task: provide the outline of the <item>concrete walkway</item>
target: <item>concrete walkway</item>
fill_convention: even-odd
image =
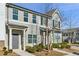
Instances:
[[[15,53],[21,56],[36,56],[26,51],[20,50],[13,50]],[[70,53],[70,52],[63,51],[59,49],[54,48],[53,50],[56,51],[67,54],[68,55],[63,55],[66,56],[78,56],[78,55]]]
[[[36,56],[26,51],[20,50],[13,50],[15,53],[21,56]]]
[[[67,55],[64,56],[79,56],[75,54],[69,52],[63,51],[59,49],[54,48],[53,50],[56,51],[67,54]]]

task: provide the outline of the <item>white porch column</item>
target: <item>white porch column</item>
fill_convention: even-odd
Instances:
[[[21,35],[19,33],[19,48],[21,51]]]
[[[44,39],[43,40],[43,44],[45,47],[45,32],[43,32]]]
[[[26,43],[25,34],[26,29],[24,29],[23,32],[23,41],[24,51],[25,49],[26,44],[24,43]]]
[[[12,49],[12,28],[9,28],[9,49]]]

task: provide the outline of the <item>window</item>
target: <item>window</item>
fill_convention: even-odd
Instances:
[[[45,16],[43,22],[46,27],[46,19]]]
[[[13,18],[14,20],[18,20],[18,10],[14,8],[13,9]]]
[[[54,19],[53,21],[53,29],[54,27]]]
[[[43,17],[41,15],[41,25],[43,25]]]
[[[58,21],[55,20],[54,22],[54,26],[57,27],[58,27],[59,23],[58,25]]]
[[[35,23],[36,23],[36,15],[33,15],[33,17],[32,22]]]
[[[37,35],[33,35],[29,34],[28,37],[28,43],[37,43]]]
[[[33,43],[37,43],[37,36],[35,35],[33,35]]]
[[[32,43],[32,35],[29,34],[28,37],[28,43]]]
[[[28,22],[28,13],[26,12],[24,12],[24,21],[27,22]]]
[[[60,21],[59,23],[59,29],[60,27]]]

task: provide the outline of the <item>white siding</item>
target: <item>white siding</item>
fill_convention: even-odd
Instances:
[[[5,9],[6,11],[5,4],[1,3],[0,4],[0,24],[1,22],[0,27],[0,40],[5,40],[5,24],[6,16],[4,15],[6,15],[5,11],[6,13]]]

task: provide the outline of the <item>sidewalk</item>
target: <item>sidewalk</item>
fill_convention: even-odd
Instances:
[[[13,50],[15,53],[21,56],[36,56],[26,51],[20,50]]]
[[[67,55],[64,56],[79,56],[75,54],[69,52],[63,51],[59,49],[54,48],[53,50],[56,51],[67,54]]]

